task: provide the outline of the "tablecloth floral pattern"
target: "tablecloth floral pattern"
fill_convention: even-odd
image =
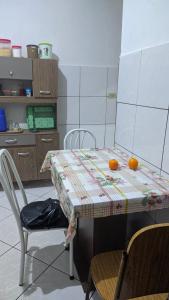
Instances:
[[[127,154],[116,148],[110,149],[86,149],[49,151],[42,165],[41,172],[51,169],[52,180],[58,192],[62,208],[65,214],[68,218],[72,228],[76,226],[76,217],[86,217],[91,218],[104,217],[117,214],[123,214],[144,211],[150,211],[156,209],[169,208],[169,181],[165,178],[159,175],[148,167],[142,164],[139,167],[136,171],[129,169],[127,162],[129,158]],[[115,171],[109,170],[108,161],[111,159],[117,159],[119,162],[119,169]]]

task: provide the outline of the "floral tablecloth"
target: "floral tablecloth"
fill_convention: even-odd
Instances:
[[[49,151],[46,156],[42,166],[41,171],[51,170],[52,180],[57,190],[63,211],[68,218],[72,229],[76,227],[76,217],[82,217],[95,218],[108,216],[118,214],[124,214],[143,211],[150,211],[156,209],[169,208],[169,181],[156,173],[141,163],[139,168],[135,171],[129,169],[127,164],[128,158],[127,154],[118,149],[113,149],[91,149],[65,150]],[[109,159],[117,159],[120,165],[119,169],[115,171],[111,171],[108,166]]]

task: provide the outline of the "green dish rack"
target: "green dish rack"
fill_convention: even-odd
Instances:
[[[26,113],[28,128],[31,130],[35,130],[48,129],[52,129],[56,128],[56,109],[55,105],[41,106],[40,105],[38,106],[28,105],[26,109]]]

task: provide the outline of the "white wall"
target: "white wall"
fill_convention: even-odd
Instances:
[[[9,38],[16,44],[21,44],[23,47],[23,54],[26,55],[26,45],[32,43],[38,44],[40,42],[45,40],[50,41],[53,45],[53,51],[59,58],[61,64],[76,65],[117,65],[119,59],[121,35],[121,26],[122,0],[47,0],[29,0],[25,1],[21,0],[6,0],[0,2],[0,9],[1,13],[0,22],[0,37]]]
[[[124,0],[123,5],[123,10],[122,33],[122,44],[121,48],[123,54],[126,53],[137,50],[147,47],[156,46],[157,44],[161,44],[168,41],[169,42],[169,0]]]
[[[0,8],[1,12],[0,23],[0,37],[9,38],[16,44],[21,44],[23,47],[23,53],[26,57],[26,45],[32,43],[37,44],[45,39],[53,44],[53,53],[59,57],[59,82],[58,84],[59,96],[57,104],[57,123],[60,136],[60,148],[63,148],[63,139],[66,132],[73,128],[84,127],[92,131],[95,135],[97,139],[97,146],[113,146],[114,139],[116,104],[116,99],[110,98],[108,93],[117,93],[117,81],[121,39],[122,7],[122,0],[29,0],[25,1],[21,0],[0,0]],[[26,126],[25,121],[25,108],[22,104],[12,108],[16,112],[11,114],[11,106],[5,105],[7,117],[10,121],[13,117],[22,126]]]
[[[160,173],[164,174],[164,172],[169,174],[169,158],[168,154],[169,144],[169,90],[168,86],[169,70],[169,0],[154,0],[148,1],[124,0],[123,10],[122,35],[122,51],[120,61],[118,87],[117,114],[115,142],[128,151],[133,153],[146,163],[148,163]]]
[[[97,147],[103,148],[104,147],[113,147],[114,143],[115,118],[116,112],[116,99],[112,98],[109,93],[117,93],[117,88],[118,68],[114,67],[98,67],[84,66],[80,67],[76,66],[60,66],[59,79],[59,83],[57,109],[57,114],[58,130],[60,134],[60,148],[63,149],[63,139],[67,131],[72,129],[81,127],[91,131],[95,135],[97,142]],[[85,139],[85,147],[93,147],[93,143],[90,141]]]

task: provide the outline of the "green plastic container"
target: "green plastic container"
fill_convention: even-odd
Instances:
[[[56,107],[52,105],[48,106],[27,106],[26,112],[28,128],[31,130],[49,129],[53,129],[56,128]]]

